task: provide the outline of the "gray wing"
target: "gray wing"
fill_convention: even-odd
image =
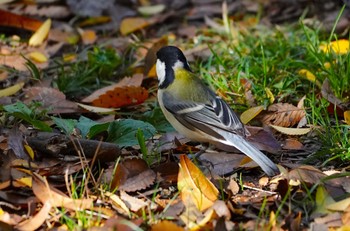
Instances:
[[[242,136],[245,136],[245,130],[241,122],[238,117],[224,101],[220,98],[216,96],[211,97],[210,101],[207,103],[201,103],[190,101],[181,101],[177,99],[170,94],[164,91],[163,100],[166,103],[165,108],[169,111],[175,116],[178,121],[191,130],[198,129],[219,139],[223,139],[225,138],[215,131],[222,130]]]

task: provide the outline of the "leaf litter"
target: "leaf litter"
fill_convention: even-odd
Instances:
[[[156,49],[184,36],[187,40],[196,39],[196,28],[207,26],[197,20],[206,18],[206,23],[214,27],[226,28],[210,18],[215,16],[222,17],[222,3],[193,1],[191,7],[184,1],[176,1],[163,8],[142,0],[136,8],[129,4],[113,4],[111,0],[105,4],[88,1],[84,4],[68,0],[67,5],[49,4],[45,6],[8,3],[3,15],[8,21],[1,20],[1,26],[12,26],[40,33],[39,38],[32,45],[40,47],[30,47],[16,39],[5,43],[0,52],[5,55],[0,62],[8,67],[15,68],[25,81],[17,81],[8,74],[0,83],[3,88],[6,84],[16,89],[2,95],[10,100],[7,112],[20,113],[22,120],[12,120],[7,125],[20,125],[21,132],[1,127],[1,148],[1,189],[0,218],[3,228],[6,224],[19,230],[49,229],[55,227],[63,227],[61,218],[70,218],[79,227],[79,212],[92,217],[83,228],[102,229],[107,228],[129,230],[130,226],[148,228],[152,230],[215,229],[267,229],[296,230],[314,227],[340,228],[349,225],[349,200],[343,196],[348,192],[348,175],[339,172],[329,176],[314,166],[300,165],[301,159],[291,163],[287,158],[271,155],[273,159],[284,159],[279,166],[282,174],[271,179],[261,176],[255,164],[241,154],[218,153],[210,148],[197,159],[188,159],[184,154],[192,154],[202,149],[199,144],[186,140],[178,134],[161,136],[145,134],[159,124],[139,124],[144,130],[128,130],[127,124],[132,122],[123,120],[123,113],[139,115],[154,107],[148,103],[155,100],[154,62]],[[109,45],[127,57],[129,48],[125,44],[139,44],[139,54],[133,54],[136,59],[130,66],[129,73],[109,73],[113,79],[98,79],[108,85],[98,85],[96,92],[79,98],[69,97],[55,86],[56,75],[50,76],[49,84],[41,86],[52,69],[61,68],[57,63],[69,52],[74,52],[73,63],[86,53],[77,53],[74,44],[87,48],[92,44],[104,45],[106,39],[110,41]],[[282,137],[289,137],[282,147],[286,155],[292,155],[292,151],[305,151],[306,147],[297,136],[309,133],[311,129],[297,127],[305,115],[305,109],[288,103],[274,103],[276,97],[269,89],[265,90],[271,104],[264,112],[262,107],[257,105],[250,85],[245,87],[245,96],[250,106],[258,106],[256,111],[248,111],[247,122],[271,125],[278,131],[287,135],[282,135],[271,129],[252,127],[248,128],[252,142],[256,142],[258,147],[271,153],[280,153]],[[113,134],[108,137],[105,125],[88,122],[80,124],[80,128],[94,128],[95,140],[87,139],[88,132],[81,133],[74,124],[79,114],[102,120],[106,117],[99,111],[78,109],[76,102],[92,103],[95,99],[101,103],[95,106],[122,108],[103,112],[113,113],[114,117],[123,121],[123,129],[118,127],[123,135]],[[234,2],[228,1],[225,9],[230,14],[242,8],[258,13],[258,4],[250,1]],[[325,80],[321,89],[322,96],[344,112],[347,107],[336,97],[329,84]],[[208,47],[200,45],[192,49],[188,48],[186,54],[193,58],[198,56],[207,57]],[[38,69],[37,79],[28,79],[28,60],[23,57],[30,57]],[[165,25],[176,28],[176,34],[160,37],[162,33],[157,30]],[[276,13],[283,10],[281,1],[272,13],[266,16],[275,21],[281,20]],[[66,18],[73,14],[83,15],[89,18],[67,23]],[[316,211],[311,220],[305,217],[315,206],[309,198],[316,194]],[[42,21],[10,13],[11,6],[14,12],[44,17]],[[47,17],[54,21],[51,29],[39,29]],[[35,131],[32,127],[44,127],[43,122],[54,130],[44,133]],[[174,22],[184,18],[190,19],[187,27],[179,26]],[[131,84],[135,89],[119,98],[113,98],[111,94],[124,94]],[[22,101],[28,106],[11,107],[12,100]],[[153,42],[141,42],[137,36],[141,34]],[[157,159],[150,158],[156,150],[163,154]],[[73,128],[69,134],[61,134],[71,123]],[[59,120],[48,116],[45,111],[49,107],[48,114],[59,115]],[[28,107],[39,102],[35,113]],[[112,28],[113,32],[104,34],[103,28]],[[153,219],[147,219],[141,214],[154,215]],[[71,63],[67,62],[63,66],[67,72]],[[153,16],[139,15],[137,10]],[[30,41],[30,36],[26,35],[20,37]],[[125,37],[114,36],[118,31]],[[285,129],[299,129],[295,133]],[[282,13],[287,18],[296,16]],[[62,127],[57,127],[57,121],[61,121]],[[292,203],[284,203],[284,199],[289,199]],[[264,2],[263,7],[272,7]],[[139,141],[130,141],[137,136]],[[114,9],[121,13],[115,15]],[[98,20],[102,16],[107,19]],[[31,211],[27,206],[31,203]]]

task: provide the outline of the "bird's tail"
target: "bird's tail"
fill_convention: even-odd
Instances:
[[[230,134],[229,137],[224,137],[228,140],[225,143],[226,145],[230,144],[243,153],[249,157],[259,165],[265,173],[269,176],[273,176],[279,174],[280,172],[277,166],[263,153],[257,148],[251,144],[242,137],[234,134]]]

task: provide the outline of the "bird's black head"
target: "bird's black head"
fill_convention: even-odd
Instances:
[[[159,88],[165,88],[171,84],[174,80],[175,76],[174,72],[176,68],[183,68],[189,71],[191,71],[186,58],[183,53],[180,49],[174,46],[165,46],[160,49],[157,53],[157,62],[156,69],[159,82]]]

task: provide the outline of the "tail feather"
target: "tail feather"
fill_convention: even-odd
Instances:
[[[280,172],[277,166],[263,153],[257,148],[251,144],[242,137],[238,136],[234,134],[230,134],[230,137],[225,137],[230,144],[240,151],[245,154],[257,163],[268,176],[273,176],[279,174]],[[225,142],[226,146],[228,143]]]

